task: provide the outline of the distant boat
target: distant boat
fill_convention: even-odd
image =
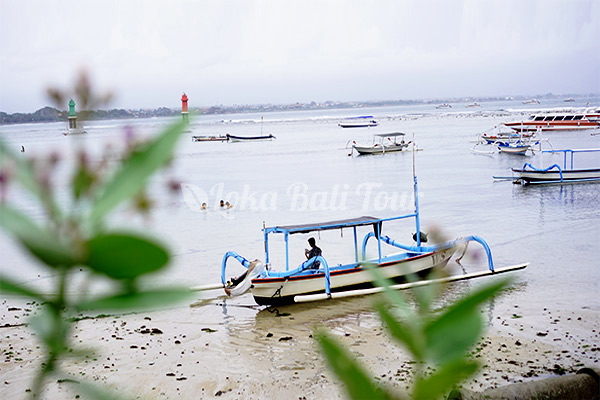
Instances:
[[[448,103],[444,103],[442,104],[441,104],[437,106],[436,105],[436,109],[451,108],[453,107]]]
[[[600,129],[600,108],[577,112],[550,113],[544,114],[532,114],[527,121],[516,121],[503,124],[518,132],[543,130],[543,131],[585,130],[588,129]]]
[[[83,128],[68,128],[67,130],[63,132],[63,135],[67,136],[70,135],[76,135],[85,134],[88,132]]]
[[[476,102],[474,102],[474,103],[466,105],[466,107],[480,107],[480,104]]]
[[[523,101],[522,104],[540,104],[540,102],[536,99],[529,99],[531,100]]]
[[[196,142],[204,142],[223,141],[228,141],[227,136],[224,136],[220,135],[218,136],[192,136],[192,140]]]
[[[408,151],[409,145],[412,142],[405,142],[403,138],[406,134],[399,132],[394,133],[380,134],[374,135],[373,144],[368,146],[360,146],[355,143],[353,144],[352,149],[357,151],[359,155],[378,154],[382,154],[391,152]],[[399,142],[396,140],[399,136],[403,139]],[[379,142],[376,142],[377,138]]]
[[[227,141],[230,142],[235,142],[256,141],[263,141],[275,139],[275,138],[276,137],[271,134],[266,136],[236,136],[228,134],[226,134]]]
[[[378,125],[377,121],[375,120],[373,116],[358,116],[356,117],[350,117],[346,118],[341,122],[337,125],[343,128],[352,128],[369,127],[373,127]]]
[[[575,100],[574,98],[570,97],[565,99],[564,98],[564,102],[574,102]]]

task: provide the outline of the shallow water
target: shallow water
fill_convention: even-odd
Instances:
[[[136,227],[155,232],[171,246],[175,258],[169,271],[152,279],[196,285],[220,282],[220,263],[225,252],[231,249],[250,259],[265,259],[261,228],[266,226],[328,221],[365,215],[385,217],[412,212],[413,153],[395,153],[382,156],[349,156],[348,142],[369,143],[373,134],[402,131],[423,150],[414,153],[419,186],[422,230],[438,229],[450,238],[475,234],[488,240],[497,267],[531,261],[529,268],[512,274],[517,280],[511,293],[496,302],[495,307],[507,309],[515,305],[540,309],[549,304],[570,310],[585,308],[600,311],[600,272],[599,268],[600,184],[557,185],[544,187],[525,187],[492,180],[492,175],[508,176],[512,167],[521,167],[525,161],[540,167],[562,162],[561,156],[544,154],[523,157],[503,154],[483,155],[469,151],[478,134],[502,122],[524,118],[520,111],[532,106],[510,101],[483,103],[481,109],[436,110],[434,106],[405,106],[350,110],[335,110],[204,116],[194,119],[178,145],[173,167],[157,177],[150,188],[157,205],[147,220],[123,209],[111,220],[115,226]],[[25,156],[43,158],[56,151],[63,160],[51,177],[62,199],[67,198],[63,184],[68,181],[67,170],[81,147],[97,159],[107,146],[123,147],[126,129],[138,136],[153,135],[172,120],[97,121],[85,124],[89,134],[79,137],[63,137],[63,124],[34,124],[0,127],[0,137],[18,149],[25,145]],[[189,312],[203,321],[228,327],[232,336],[249,328],[278,323],[273,314],[253,305],[251,295],[225,301],[219,292],[209,292],[208,299],[192,306]],[[291,330],[323,321],[371,320],[370,300],[354,299],[327,304],[286,306],[297,316]],[[20,280],[47,290],[54,276],[38,267],[3,234],[0,245],[2,272],[18,276]],[[354,257],[351,231],[314,234],[330,265],[345,262]],[[600,136],[592,136],[587,132],[546,133],[554,148],[600,148]],[[237,143],[193,143],[191,135],[275,135],[278,139],[267,142]],[[355,115],[373,115],[381,122],[377,128],[343,129],[336,126],[340,118]],[[11,189],[8,199],[36,218],[43,218],[29,194]],[[384,233],[409,244],[415,229],[413,223],[400,222],[386,225]],[[293,235],[290,241],[290,268],[302,263],[308,235]],[[270,241],[272,264],[285,268],[283,237]],[[476,246],[471,246],[472,257],[463,263],[468,273],[487,268]],[[583,154],[576,157],[576,167],[598,167],[600,160],[598,155]],[[171,177],[183,183],[180,191],[173,195],[165,187]],[[450,296],[469,287],[470,282],[451,285]],[[223,198],[235,206],[225,211],[216,205]],[[231,274],[243,271],[231,260]],[[198,210],[202,201],[208,202],[208,210]],[[543,107],[565,107],[558,101]]]

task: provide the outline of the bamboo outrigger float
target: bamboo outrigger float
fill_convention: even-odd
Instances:
[[[252,261],[232,251],[227,252],[223,257],[221,269],[221,284],[194,288],[200,290],[223,288],[229,296],[238,295],[250,290],[257,304],[264,305],[277,305],[372,293],[381,290],[374,287],[374,274],[368,269],[376,268],[384,277],[399,282],[410,276],[422,278],[435,267],[444,267],[458,248],[470,242],[478,242],[485,251],[488,263],[488,269],[474,274],[466,274],[445,278],[445,281],[459,280],[512,271],[525,268],[529,263],[516,265],[500,269],[495,269],[490,248],[485,240],[477,236],[471,236],[428,246],[422,244],[427,240],[424,234],[415,234],[413,238],[417,245],[403,245],[382,233],[383,223],[405,219],[414,219],[416,232],[420,232],[420,224],[417,179],[415,174],[414,179],[415,208],[413,213],[387,218],[378,218],[369,216],[312,224],[263,227],[265,255],[264,265],[260,260]],[[354,242],[354,260],[348,263],[332,265],[321,255],[308,259],[295,269],[290,269],[289,256],[289,239],[291,235],[335,229],[352,229]],[[283,234],[285,242],[285,272],[273,269],[269,253],[269,237],[273,234]],[[243,266],[248,269],[241,277],[228,281],[226,274],[227,263],[230,258],[234,258]],[[367,244],[372,237],[376,240],[378,256],[371,259],[366,259]],[[361,250],[359,253],[357,228],[366,226],[373,228],[363,236]],[[398,289],[438,282],[441,280],[424,280],[409,284],[404,284],[394,287]],[[382,251],[383,244],[398,248],[400,252],[384,255]]]

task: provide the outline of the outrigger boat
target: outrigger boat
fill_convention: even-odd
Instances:
[[[517,155],[525,155],[529,152],[535,155],[535,151],[541,151],[542,142],[547,142],[552,149],[552,145],[548,139],[542,139],[536,136],[532,133],[522,132],[519,134],[499,133],[495,135],[485,135],[480,136],[480,140],[475,144],[471,150],[476,153],[485,154],[492,154],[498,152]],[[490,145],[495,149],[489,150],[481,150],[477,147],[480,145]]]
[[[421,233],[418,199],[417,179],[414,175],[415,211],[412,213],[388,218],[379,218],[368,216],[342,220],[311,224],[263,227],[265,258],[264,264],[259,260],[252,261],[232,251],[227,252],[223,257],[221,269],[221,284],[192,288],[192,290],[207,290],[223,287],[228,295],[240,295],[250,289],[256,303],[260,305],[280,305],[292,303],[368,294],[382,289],[374,286],[375,276],[369,269],[374,268],[380,272],[382,276],[397,281],[402,281],[411,276],[423,277],[434,268],[445,266],[458,248],[471,242],[476,242],[482,245],[487,255],[488,270],[448,277],[445,281],[462,280],[526,268],[527,263],[499,269],[495,269],[492,259],[491,251],[486,241],[477,236],[470,236],[430,246],[423,245],[427,237]],[[354,241],[354,260],[347,263],[332,263],[321,255],[310,258],[294,269],[290,269],[289,256],[289,240],[290,236],[334,229],[352,229]],[[417,233],[412,236],[417,245],[404,245],[383,234],[383,224],[403,219],[414,219]],[[269,239],[271,234],[282,234],[285,242],[285,271],[276,271],[269,255]],[[230,258],[235,259],[248,270],[240,278],[227,279],[227,263]],[[366,258],[367,244],[372,237],[376,240],[378,256],[371,259]],[[362,250],[359,254],[358,239],[358,230],[361,226],[371,228],[362,238]],[[383,245],[388,245],[401,251],[384,255]],[[397,289],[410,287],[411,284],[404,283],[393,287]],[[426,284],[435,282],[423,280],[414,283]]]
[[[346,118],[341,122],[337,125],[343,128],[351,128],[370,127],[374,127],[378,125],[377,121],[375,120],[373,116],[359,116],[357,117],[350,117]]]
[[[513,176],[513,183],[519,183],[523,185],[536,184],[575,183],[595,182],[600,181],[600,168],[586,169],[573,169],[573,159],[575,153],[600,152],[600,149],[562,149],[560,150],[553,150],[543,151],[543,153],[563,153],[564,157],[563,168],[556,163],[547,168],[543,169],[536,168],[529,163],[525,163],[521,169],[512,168]],[[567,168],[567,155],[570,154],[570,168]]]
[[[236,142],[257,141],[265,141],[275,139],[277,138],[271,134],[270,135],[256,136],[236,136],[228,134],[226,134],[226,137],[227,141],[232,142]]]
[[[409,145],[412,142],[405,142],[403,138],[406,134],[399,132],[394,133],[376,134],[373,138],[373,144],[369,146],[359,146],[353,140],[352,150],[356,150],[359,155],[378,154],[382,154],[391,152],[408,151]],[[402,137],[402,141],[398,142],[397,139],[398,137]]]

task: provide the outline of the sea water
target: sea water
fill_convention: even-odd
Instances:
[[[524,187],[491,177],[511,175],[510,168],[521,168],[526,161],[539,168],[562,162],[562,155],[540,154],[521,156],[497,153],[485,155],[471,152],[478,135],[504,122],[526,119],[532,106],[516,101],[482,102],[480,108],[468,108],[461,104],[441,111],[430,105],[197,116],[182,135],[170,167],[153,178],[148,190],[154,205],[149,216],[139,216],[128,207],[121,207],[109,221],[113,228],[142,230],[160,238],[172,249],[173,257],[169,270],[149,279],[155,283],[176,283],[193,286],[220,282],[222,256],[230,249],[249,259],[265,260],[262,226],[314,223],[362,216],[389,217],[414,212],[413,170],[417,175],[422,232],[438,232],[447,239],[478,234],[490,244],[496,268],[530,261],[527,269],[512,273],[516,280],[513,291],[498,304],[529,304],[541,309],[547,303],[574,310],[584,308],[600,311],[600,233],[600,183]],[[71,168],[80,153],[84,150],[92,161],[98,161],[104,152],[125,147],[128,140],[155,135],[176,119],[174,118],[85,122],[86,135],[64,137],[64,123],[28,124],[0,127],[0,137],[18,153],[23,145],[23,156],[43,160],[55,153],[61,160],[49,177],[61,205],[68,208],[68,185]],[[303,260],[308,237],[314,236],[331,266],[355,260],[352,229],[290,236],[289,268],[296,268]],[[1,273],[42,289],[51,288],[54,272],[42,269],[4,233],[0,233]],[[351,153],[351,143],[372,143],[373,134],[400,132],[421,151],[362,156]],[[600,137],[585,131],[543,133],[554,148],[600,148]],[[11,185],[5,195],[6,200],[41,222],[45,218],[32,195]],[[401,242],[411,244],[416,228],[412,220],[385,223],[382,232]],[[192,135],[223,135],[228,134],[244,136],[274,135],[276,139],[263,142],[192,142]],[[216,304],[252,305],[251,295],[223,302],[220,293],[199,295],[210,300],[198,307],[212,315]],[[379,123],[378,127],[343,129],[337,125],[341,118],[371,114]],[[286,269],[284,237],[274,237],[269,241],[272,268]],[[468,273],[488,268],[478,245],[469,246],[471,257],[462,264]],[[577,154],[575,168],[600,167],[599,154]],[[257,321],[259,308],[229,310],[239,322]],[[587,106],[591,99],[535,105],[536,109]],[[366,305],[356,301],[343,309],[349,316]],[[232,259],[227,273],[235,276],[244,270]],[[220,200],[232,203],[232,208],[219,207]],[[167,189],[173,181],[179,182],[175,191]],[[359,230],[359,242],[369,229]],[[376,255],[376,248],[369,248],[369,255]],[[600,99],[594,98],[592,104],[600,104]]]

